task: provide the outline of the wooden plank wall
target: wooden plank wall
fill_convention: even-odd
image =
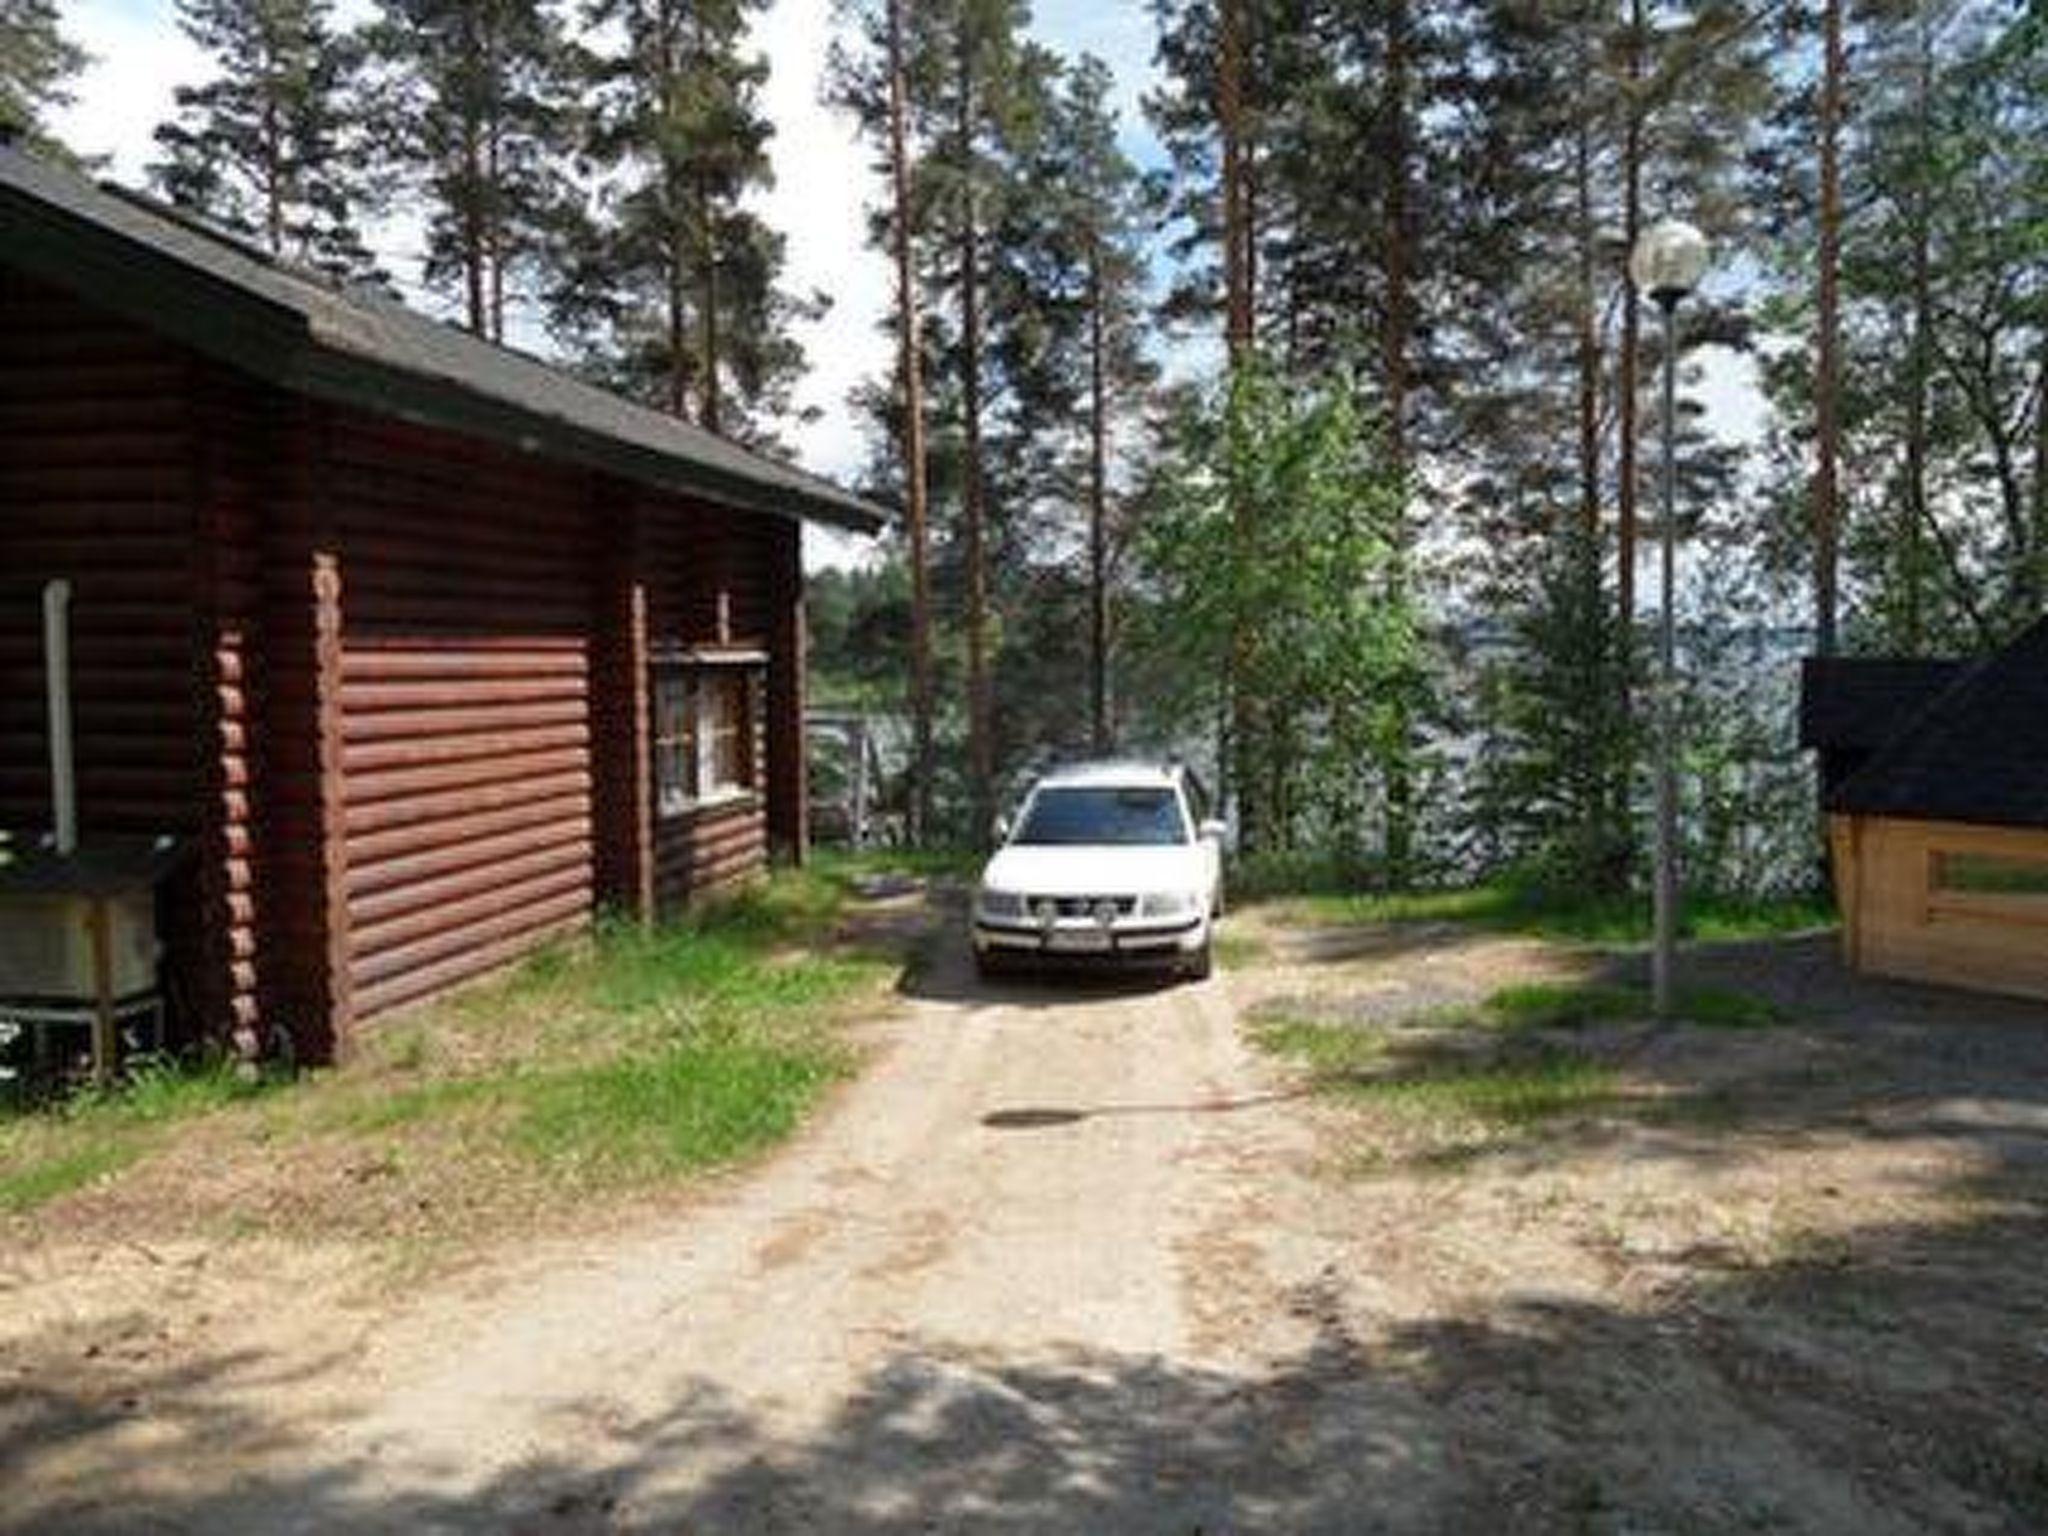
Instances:
[[[423,996],[512,959],[550,934],[588,922],[593,902],[591,663],[596,598],[587,477],[448,436],[338,411],[331,432],[327,493],[336,510],[345,570],[341,696],[351,963],[356,1015],[362,1018]]]
[[[649,645],[652,650],[703,645],[768,646],[771,635],[773,524],[736,514],[664,499],[650,503],[643,518]],[[656,812],[653,835],[656,903],[667,907],[732,886],[760,872],[767,864],[765,702],[758,681],[752,705],[754,792],[747,798],[667,817]]]
[[[1854,968],[1875,974],[2048,999],[2048,929],[2037,902],[1991,894],[1940,892],[1933,888],[1933,861],[1943,853],[1985,854],[2048,861],[2048,831],[1893,819],[1838,816],[1830,819],[1838,893],[1844,913],[1845,957]]]
[[[73,693],[80,822],[82,833],[168,833],[189,837],[201,829],[203,745],[194,708],[195,623],[189,392],[195,364],[177,348],[0,266],[0,826],[41,832],[51,825],[40,590],[52,576],[72,580]],[[215,1006],[219,992],[203,985],[201,908],[189,873],[163,895],[169,961],[193,1009]]]

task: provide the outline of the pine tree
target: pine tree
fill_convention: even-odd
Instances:
[[[587,17],[591,28],[618,36],[619,48],[594,60],[592,153],[605,188],[600,218],[584,232],[572,272],[554,297],[554,326],[602,379],[709,427],[749,441],[765,441],[802,368],[803,356],[791,328],[823,309],[822,295],[800,300],[781,287],[786,242],[746,202],[772,181],[767,145],[774,130],[758,100],[769,62],[746,49],[748,21],[761,0],[599,0]]]
[[[48,113],[71,103],[70,84],[90,61],[89,55],[63,32],[59,10],[52,0],[0,0],[0,138],[17,135],[42,153],[63,153],[46,126]]]
[[[1111,567],[1119,533],[1111,483],[1118,420],[1131,411],[1158,373],[1144,351],[1146,217],[1138,171],[1118,144],[1109,70],[1100,60],[1084,54],[1067,72],[1040,143],[1040,154],[1024,172],[1054,203],[1042,233],[1045,256],[1038,278],[1052,323],[1038,350],[1055,365],[1079,358],[1070,389],[1082,402],[1077,494],[1070,497],[1086,506],[1089,741],[1097,755],[1111,751],[1114,735],[1111,684]]]
[[[907,802],[908,829],[914,842],[924,842],[934,822],[935,761],[931,528],[925,391],[926,351],[921,299],[918,146],[912,135],[912,76],[916,42],[909,23],[910,0],[884,0],[846,9],[849,34],[835,42],[828,67],[827,99],[854,116],[865,136],[879,148],[877,169],[890,187],[887,206],[870,219],[869,244],[886,248],[895,281],[889,324],[895,348],[894,390],[878,392],[874,405],[888,443],[877,481],[898,491],[906,513],[902,533],[909,579],[910,632],[907,662],[911,741]]]
[[[375,266],[356,222],[373,201],[351,93],[359,63],[358,50],[332,32],[326,0],[179,0],[180,27],[212,57],[219,71],[216,80],[176,90],[178,117],[155,131],[164,158],[151,167],[151,177],[169,199],[253,238],[272,253],[346,277],[374,276]]]
[[[534,299],[553,284],[561,239],[577,197],[566,162],[575,137],[568,49],[557,14],[543,0],[383,0],[382,13],[364,35],[381,73],[375,93],[376,140],[382,161],[390,166],[427,213],[425,283],[460,296],[464,322],[472,332],[502,341],[508,300]]]

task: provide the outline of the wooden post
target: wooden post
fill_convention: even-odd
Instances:
[[[771,608],[766,713],[768,835],[774,856],[790,864],[803,864],[808,852],[808,810],[805,757],[805,636],[800,526],[793,521],[776,528],[769,552]]]
[[[260,819],[262,851],[268,889],[261,907],[262,1008],[268,1030],[287,1030],[298,1059],[324,1063],[346,1051],[353,1015],[341,678],[343,654],[342,559],[331,509],[323,490],[327,477],[326,407],[287,401],[275,441],[277,471],[264,545],[265,741]]]
[[[600,901],[643,924],[653,921],[656,908],[654,849],[648,594],[645,575],[646,517],[639,496],[602,479],[594,484],[592,510],[601,562],[592,663],[593,819],[597,854],[596,887]],[[622,512],[609,504],[625,499]]]

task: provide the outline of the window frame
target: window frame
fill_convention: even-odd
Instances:
[[[712,652],[687,651],[652,658],[649,668],[651,784],[656,815],[664,821],[757,798],[760,767],[758,736],[767,658],[761,651]],[[721,695],[734,706],[729,742],[734,776],[724,778],[713,754],[722,731],[715,734],[711,718]]]

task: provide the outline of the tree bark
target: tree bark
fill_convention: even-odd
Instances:
[[[1839,281],[1841,208],[1840,141],[1846,68],[1842,0],[1824,0],[1823,55],[1819,118],[1819,179],[1816,367],[1814,378],[1816,449],[1812,511],[1815,548],[1815,648],[1820,655],[1833,655],[1838,645],[1839,515]]]
[[[1244,103],[1245,48],[1243,0],[1220,0],[1220,42],[1218,66],[1217,111],[1222,163],[1222,215],[1226,295],[1226,345],[1232,369],[1244,363],[1253,342],[1254,330],[1247,154]]]
[[[1219,0],[1216,112],[1221,155],[1220,195],[1226,304],[1225,341],[1232,387],[1251,358],[1255,331],[1245,115],[1245,0]],[[1260,847],[1262,836],[1259,703],[1249,683],[1254,638],[1244,602],[1233,602],[1228,671],[1224,684],[1229,722],[1230,757],[1220,764],[1236,792],[1240,845],[1248,851]],[[1248,566],[1254,510],[1239,486],[1230,487],[1235,569],[1241,574]]]
[[[994,814],[994,775],[988,647],[986,513],[982,431],[983,389],[979,202],[973,167],[975,134],[975,77],[971,34],[963,38],[958,61],[959,136],[966,173],[959,248],[959,286],[961,321],[967,635],[971,843],[982,846],[991,838]]]
[[[1590,549],[1599,535],[1600,517],[1599,399],[1602,356],[1599,341],[1597,264],[1598,238],[1592,192],[1592,123],[1583,97],[1574,136],[1574,208],[1577,254],[1576,332],[1577,336],[1577,405],[1580,517],[1581,529]]]
[[[1090,478],[1089,499],[1091,740],[1098,756],[1110,751],[1112,739],[1109,708],[1109,643],[1107,501],[1107,448],[1108,426],[1106,336],[1100,243],[1091,237],[1089,249],[1088,284],[1090,319]]]
[[[1639,505],[1639,377],[1641,334],[1641,298],[1624,258],[1621,337],[1617,387],[1618,429],[1617,503],[1617,602],[1624,646],[1632,636],[1635,619]],[[1642,0],[1631,0],[1625,54],[1626,90],[1623,142],[1623,252],[1632,252],[1641,231],[1641,189],[1645,104],[1642,99],[1644,14]],[[1629,679],[1625,668],[1621,685],[1626,691]]]
[[[911,677],[912,753],[909,814],[911,840],[922,843],[931,823],[933,766],[927,482],[924,428],[922,347],[912,230],[914,214],[907,128],[908,90],[904,60],[903,15],[906,0],[888,0],[889,148],[893,206],[892,252],[896,268],[899,368],[902,394],[906,524],[912,591]]]
[[[1408,0],[1390,0],[1386,15],[1385,78],[1385,118],[1387,137],[1386,194],[1384,213],[1385,308],[1382,339],[1387,448],[1400,499],[1393,518],[1393,598],[1405,602],[1409,540],[1407,505],[1410,456],[1407,421],[1412,323],[1409,283],[1412,232],[1408,204],[1410,144],[1410,18]],[[1388,878],[1393,885],[1406,885],[1412,873],[1414,829],[1414,791],[1411,742],[1414,725],[1406,698],[1396,698],[1395,743],[1387,771],[1385,850]]]
[[[1920,152],[1914,172],[1911,224],[1911,328],[1908,351],[1902,544],[1902,641],[1909,654],[1919,654],[1925,643],[1923,536],[1932,516],[1927,493],[1928,407],[1933,311],[1931,272],[1931,211],[1926,169],[1931,146],[1932,40],[1928,26],[1921,24],[1915,82],[1915,128]]]

